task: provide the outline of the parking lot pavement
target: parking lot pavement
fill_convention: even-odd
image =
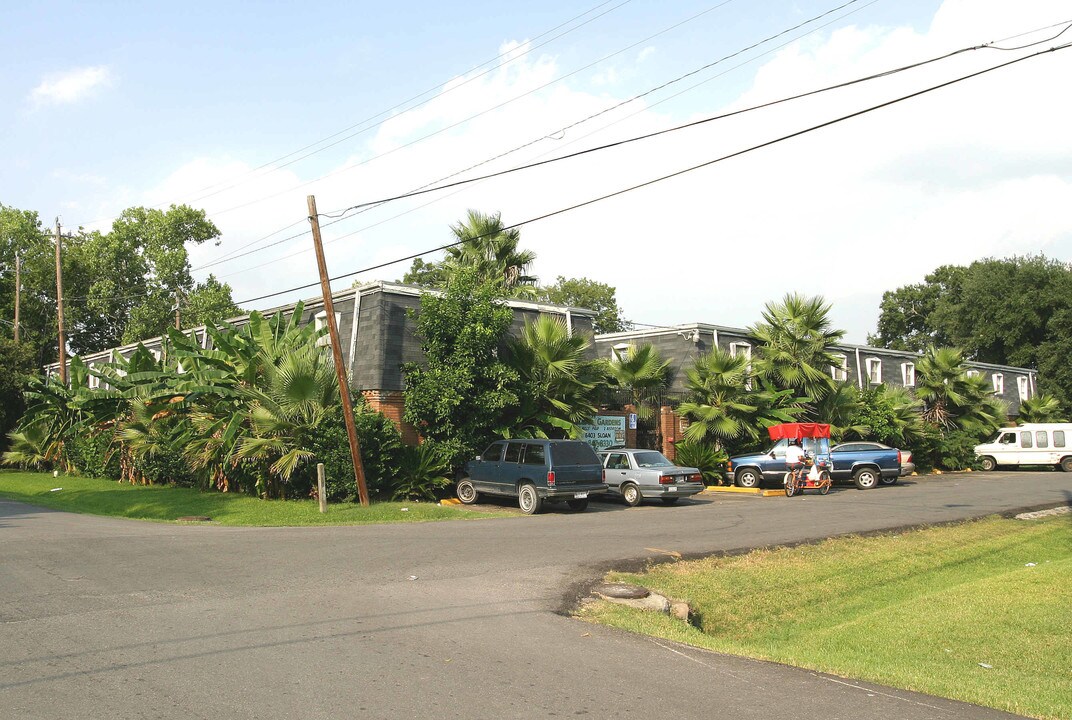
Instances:
[[[529,718],[584,714],[592,717],[889,718],[899,719],[1009,717],[990,710],[780,666],[698,651],[575,621],[563,614],[607,568],[701,554],[1072,503],[1072,473],[993,473],[919,478],[897,486],[799,497],[700,496],[671,507],[595,502],[588,511],[455,522],[320,528],[233,528],[169,525],[71,515],[0,500],[0,716],[24,718],[415,718]],[[658,689],[636,678],[637,667],[659,668]]]

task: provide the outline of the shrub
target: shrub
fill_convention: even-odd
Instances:
[[[694,467],[700,470],[706,485],[716,481],[720,485],[724,483],[724,477],[723,473],[728,456],[725,451],[717,449],[710,445],[693,441],[683,441],[675,444],[676,452],[676,463],[681,466]]]
[[[358,499],[347,435],[340,405],[328,414],[320,426],[314,446],[316,458],[300,475],[296,473],[292,479],[293,491],[298,495],[305,488],[306,495],[316,487],[315,463],[323,462],[325,467],[327,499],[334,502],[351,502]],[[359,396],[354,399],[355,424],[361,451],[363,469],[370,496],[387,496],[391,491],[391,482],[397,468],[402,445],[401,434],[393,422],[380,413],[369,409],[363,397]]]
[[[398,473],[393,484],[392,500],[418,499],[435,500],[436,491],[451,484],[451,480],[446,475],[450,468],[450,460],[444,456],[441,448],[431,440],[427,440],[417,447],[406,446],[402,448]]]
[[[112,433],[107,430],[93,433],[77,433],[65,440],[65,448],[70,461],[78,473],[86,476],[116,480],[120,478],[119,452],[112,446]]]

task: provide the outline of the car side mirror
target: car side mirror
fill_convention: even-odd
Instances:
[[[773,459],[775,459],[776,455],[775,455],[774,451],[770,451],[769,454],[769,456]]]

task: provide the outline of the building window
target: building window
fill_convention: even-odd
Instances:
[[[878,358],[867,358],[866,363],[867,374],[869,383],[874,384],[882,384],[882,361]]]
[[[995,373],[992,377],[992,381],[994,393],[1000,395],[1004,393],[1003,374],[999,373]]]
[[[965,372],[967,377],[974,377],[979,375],[980,371],[974,369],[970,369]]]
[[[906,387],[915,387],[915,367],[913,363],[907,362],[901,364],[903,385]]]
[[[847,380],[847,357],[843,354],[834,354],[833,356],[837,362],[833,365],[830,366],[831,376],[836,381],[843,382]]]
[[[321,311],[314,316],[314,329],[319,332],[327,327],[327,311]],[[317,339],[316,344],[323,347],[330,347],[331,340],[329,334],[325,334]],[[341,322],[341,313],[335,312],[335,318],[336,328],[338,328]]]
[[[752,364],[751,366],[752,348],[750,344],[742,342],[734,342],[729,345],[730,355],[732,357],[742,356],[746,358],[746,367],[745,365],[746,375],[745,388],[749,390],[752,388],[751,376]]]
[[[1019,398],[1021,402],[1024,400],[1029,399],[1029,387],[1028,378],[1025,376],[1019,376],[1017,379],[1017,383]]]
[[[100,378],[96,376],[91,374],[87,374],[87,384],[90,389],[95,389],[99,388],[100,384]],[[89,363],[88,368],[90,370],[96,369],[95,363]]]

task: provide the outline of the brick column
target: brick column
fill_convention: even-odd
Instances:
[[[395,391],[364,390],[360,393],[366,400],[370,409],[379,412],[392,421],[401,432],[403,442],[414,447],[419,444],[419,437],[415,427],[403,420],[405,406],[403,393]]]
[[[662,439],[662,452],[669,460],[673,461],[676,456],[676,449],[673,444],[678,440],[677,427],[677,417],[670,406],[660,406],[659,423],[659,428]]]
[[[637,411],[635,406],[631,404],[627,404],[623,407],[626,414],[626,446],[630,448],[637,448],[637,428],[630,428],[628,420],[630,414],[635,414]]]

